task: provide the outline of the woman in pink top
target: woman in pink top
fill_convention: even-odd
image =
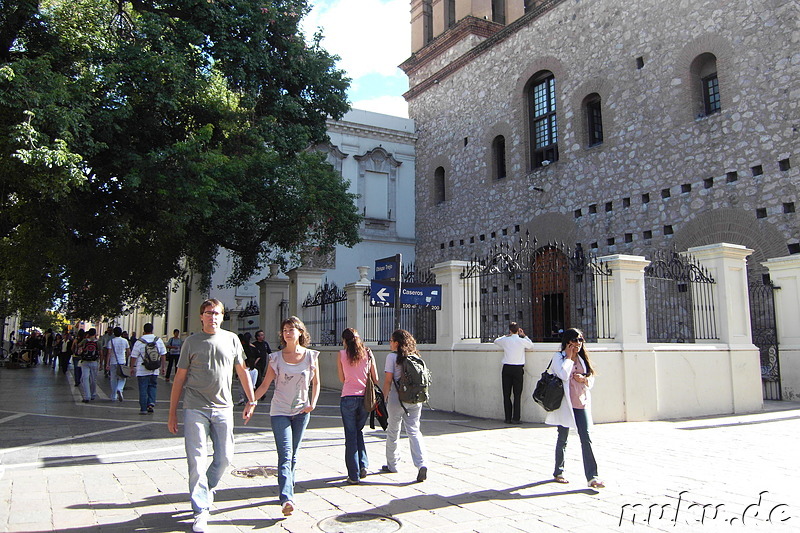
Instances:
[[[340,407],[345,436],[345,461],[348,474],[348,483],[357,485],[361,479],[367,475],[368,459],[362,431],[369,414],[363,405],[365,392],[368,378],[377,385],[378,380],[374,358],[370,350],[363,343],[357,331],[352,328],[346,328],[342,334],[344,350],[340,350],[337,362],[339,378],[343,385],[340,403]]]

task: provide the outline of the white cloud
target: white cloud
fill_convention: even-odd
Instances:
[[[402,96],[382,96],[374,99],[356,101],[351,104],[353,108],[401,117],[408,118],[408,104]]]
[[[325,49],[341,57],[339,65],[350,77],[356,79],[367,74],[375,73],[386,76],[399,76],[397,66],[410,56],[410,5],[408,0],[317,0],[314,4],[311,12],[303,21],[304,32],[310,37],[321,26],[324,37],[322,44]]]

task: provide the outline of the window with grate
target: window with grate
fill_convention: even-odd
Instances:
[[[555,79],[551,72],[545,72],[536,77],[530,86],[528,103],[529,107],[531,142],[532,164],[533,168],[544,166],[558,160],[556,109],[555,86]]]
[[[706,116],[721,111],[718,77],[716,72],[702,79],[704,100],[704,108]]]
[[[493,22],[505,25],[506,21],[505,12],[505,0],[492,0],[491,9],[492,7],[492,20]]]

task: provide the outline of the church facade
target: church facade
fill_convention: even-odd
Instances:
[[[652,249],[678,249],[720,242],[744,245],[754,250],[747,267],[753,273],[762,272],[761,261],[800,252],[800,228],[797,220],[800,140],[800,35],[796,2],[785,0],[677,1],[563,0],[411,0],[412,56],[401,65],[409,77],[409,114],[417,126],[416,161],[416,254],[418,265],[432,265],[443,260],[480,258],[498,243],[514,241],[529,232],[540,242],[557,241],[598,255],[625,254],[649,256]]]

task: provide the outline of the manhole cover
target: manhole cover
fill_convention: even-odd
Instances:
[[[233,470],[232,475],[243,478],[266,477],[277,475],[277,469],[273,467],[268,467],[257,466],[253,467],[250,467]]]
[[[349,513],[325,519],[318,523],[318,528],[325,533],[379,533],[399,531],[402,526],[400,522],[393,518],[377,514],[363,513]]]

